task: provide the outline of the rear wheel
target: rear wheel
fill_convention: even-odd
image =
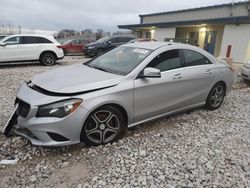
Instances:
[[[206,103],[206,108],[210,110],[214,110],[218,109],[221,105],[224,99],[226,92],[226,91],[225,87],[223,83],[217,83],[211,90],[207,98]]]
[[[95,146],[104,144],[111,143],[122,137],[125,131],[126,127],[126,125],[122,113],[117,109],[112,106],[104,106],[100,108],[99,108],[89,115],[83,126],[81,133],[81,140],[82,140],[88,145],[93,145]]]
[[[56,57],[53,53],[47,52],[45,53],[43,53],[40,58],[40,62],[44,65],[49,66],[54,65],[56,62]]]

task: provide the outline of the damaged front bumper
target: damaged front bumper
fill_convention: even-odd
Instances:
[[[80,136],[83,124],[85,120],[88,115],[88,111],[80,105],[73,113],[63,118],[51,117],[36,117],[39,106],[50,103],[59,101],[61,100],[70,99],[70,96],[49,96],[38,92],[32,89],[25,84],[23,84],[19,91],[17,95],[16,106],[17,106],[14,110],[10,119],[4,128],[3,133],[7,136],[9,136],[11,132],[26,138],[34,145],[43,146],[62,146],[76,144],[80,142]]]

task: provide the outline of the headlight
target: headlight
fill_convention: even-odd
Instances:
[[[37,113],[36,117],[57,117],[61,118],[66,116],[70,114],[76,109],[77,109],[80,104],[81,104],[82,100],[83,99],[69,99],[71,100],[58,101],[60,102],[53,103],[46,105],[40,106]]]
[[[95,48],[95,46],[90,46],[86,49],[91,49]]]

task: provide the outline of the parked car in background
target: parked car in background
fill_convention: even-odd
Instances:
[[[158,118],[175,113],[203,106],[210,110],[218,109],[221,105],[225,96],[231,89],[233,81],[232,71],[228,65],[223,63],[207,52],[197,47],[183,44],[162,42],[145,42],[141,43],[129,43],[118,47],[86,63],[69,66],[51,70],[36,76],[30,81],[22,85],[17,95],[14,112],[2,130],[7,137],[11,131],[28,139],[35,145],[48,146],[60,146],[74,144],[82,141],[90,145],[98,145],[113,142],[121,137],[127,128]]]
[[[120,35],[114,35],[116,36],[105,37],[100,39],[93,43],[90,43],[85,46],[84,53],[87,56],[93,57],[104,53],[105,52],[114,48],[118,46],[126,43],[132,40],[133,39],[135,39],[135,37],[131,36],[127,36],[123,35],[119,36]]]
[[[244,64],[242,68],[240,69],[241,75],[241,77],[245,80],[250,81],[250,60],[247,60]]]
[[[37,35],[29,35],[22,34],[18,35],[13,35],[6,37],[1,40],[0,41],[0,62],[15,62],[30,61],[34,61],[39,60],[41,64],[49,66],[55,64],[57,59],[61,59],[65,56],[64,55],[61,45],[55,40],[53,36]]]
[[[83,49],[84,49],[86,44],[93,42],[93,41],[88,40],[84,39],[73,39],[66,42],[67,43],[62,44],[62,49],[63,49],[65,56],[66,54],[75,53],[83,53]]]
[[[137,38],[135,39],[131,39],[133,40],[129,41],[129,43],[140,42],[152,42],[150,41],[156,42],[157,40],[149,38]]]
[[[9,35],[0,35],[0,40],[7,36]]]

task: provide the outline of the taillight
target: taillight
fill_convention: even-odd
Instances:
[[[57,45],[58,48],[62,48],[62,45]]]

